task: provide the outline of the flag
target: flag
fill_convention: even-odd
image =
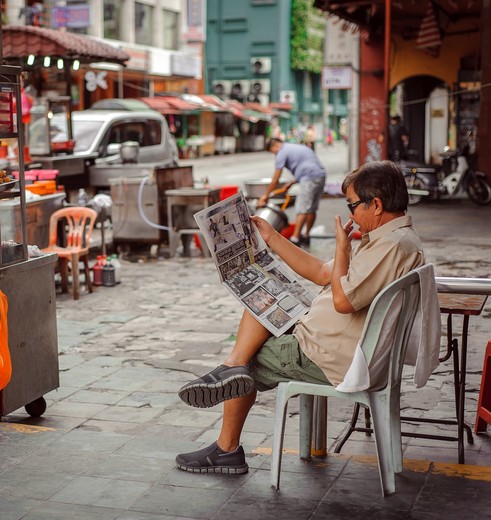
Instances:
[[[422,21],[418,34],[416,44],[416,48],[427,51],[436,56],[439,47],[442,43],[440,31],[434,9],[430,0],[427,12]]]

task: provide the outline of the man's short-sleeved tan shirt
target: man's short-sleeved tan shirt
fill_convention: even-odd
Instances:
[[[419,236],[412,226],[412,218],[406,215],[393,220],[363,236],[361,243],[352,250],[348,272],[341,280],[343,289],[355,312],[343,315],[335,310],[330,286],[325,287],[314,301],[308,314],[301,318],[295,328],[294,332],[304,353],[321,368],[330,382],[335,386],[341,383],[352,361],[356,347],[361,335],[370,304],[382,289],[411,270],[424,264],[424,256]]]

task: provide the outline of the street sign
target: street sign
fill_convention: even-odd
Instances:
[[[351,89],[352,85],[352,71],[351,67],[324,67],[322,77],[322,85],[323,89]]]

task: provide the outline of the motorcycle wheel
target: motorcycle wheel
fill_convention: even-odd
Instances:
[[[488,205],[491,201],[491,188],[487,182],[484,173],[476,172],[469,176],[468,182],[466,188],[468,194],[470,199],[476,204],[481,205]]]
[[[414,189],[415,190],[427,190],[429,189],[425,181],[418,177],[414,175],[409,174],[404,176],[404,177],[408,190]],[[409,197],[408,202],[409,205],[415,205],[420,203],[425,195],[413,194],[409,193]]]

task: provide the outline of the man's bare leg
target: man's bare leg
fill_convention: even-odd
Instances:
[[[272,334],[257,320],[246,311],[244,311],[238,330],[236,342],[231,353],[223,363],[228,366],[240,366],[248,364],[257,352]],[[238,398],[225,401],[222,428],[217,442],[220,448],[226,451],[233,451],[239,446],[242,429],[248,414],[255,401],[257,392],[254,390],[251,394]]]
[[[313,226],[316,219],[316,213],[310,213],[305,215],[305,236],[308,237],[310,236],[310,232]]]
[[[224,402],[224,411],[221,431],[217,441],[218,446],[225,451],[229,452],[234,450],[239,446],[242,429],[249,412],[255,401],[257,392],[256,391],[246,396],[229,400]]]
[[[232,351],[222,364],[229,366],[240,366],[247,365],[252,359],[257,352],[271,335],[271,333],[257,320],[248,312],[244,310],[239,326],[236,341]]]
[[[298,240],[300,240],[301,232],[306,222],[308,214],[297,214],[294,230],[292,234],[292,238],[294,238]]]

